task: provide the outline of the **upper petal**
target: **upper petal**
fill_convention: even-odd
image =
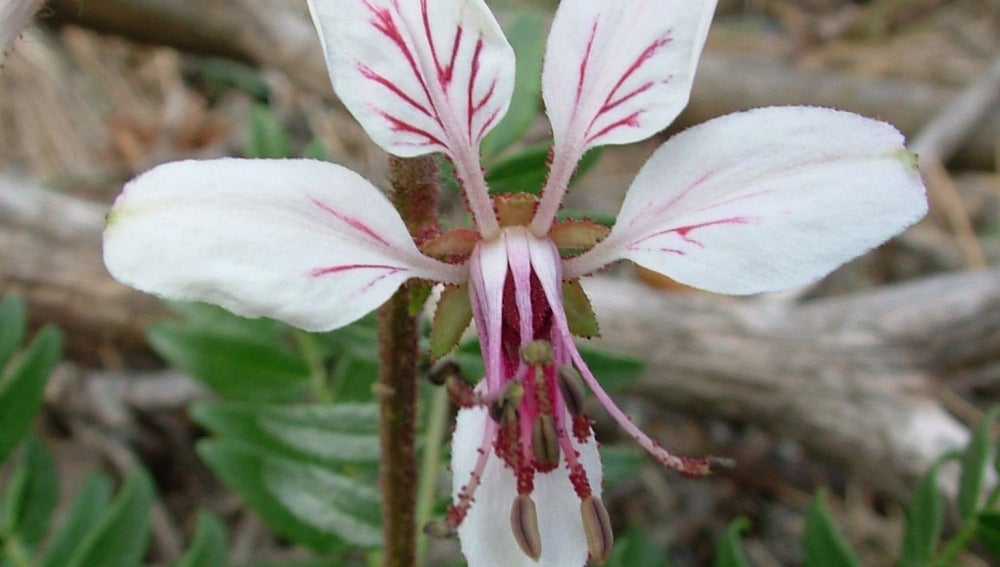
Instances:
[[[607,144],[625,144],[645,139],[669,125],[688,102],[697,65],[716,4],[715,0],[563,0],[559,5],[548,40],[543,75],[543,98],[553,131],[554,148],[550,171],[532,227],[536,235],[547,234],[580,156],[589,148]]]
[[[445,264],[422,255],[413,243],[401,218],[386,198],[375,187],[354,172],[333,164],[310,160],[223,160],[177,162],[159,166],[128,183],[110,212],[104,238],[104,261],[112,275],[128,285],[172,299],[208,301],[245,316],[269,316],[308,330],[328,330],[348,324],[382,304],[405,280],[413,277],[456,282],[464,278],[462,267]]]
[[[582,150],[596,145],[631,143],[645,138],[666,127],[687,104],[698,59],[702,50],[716,2],[684,0],[564,0],[560,4],[549,36],[543,74],[543,95],[557,147],[582,143]]]
[[[914,156],[905,150],[902,135],[890,125],[846,112],[807,107],[775,107],[729,115],[690,129],[665,142],[642,168],[628,192],[612,232],[604,242],[565,265],[568,278],[584,274],[618,258],[626,258],[689,285],[720,293],[745,294],[785,289],[815,281],[839,265],[877,245],[921,218],[928,208]]]
[[[2,63],[7,50],[29,22],[32,16],[41,4],[41,0],[0,0],[0,63]]]
[[[522,552],[512,533],[510,521],[511,506],[517,494],[515,474],[492,452],[485,468],[471,508],[458,529],[463,552],[470,567],[478,567],[502,565],[506,567],[580,567],[587,562],[588,550],[580,510],[580,499],[574,491],[565,462],[551,472],[535,474],[532,498],[536,506],[542,546],[540,559],[536,563]],[[474,469],[479,447],[489,419],[485,408],[477,407],[459,410],[452,442],[452,468],[455,481],[453,491],[455,495]],[[596,442],[592,434],[586,444],[580,444],[573,440],[594,495],[600,497],[602,473]]]
[[[391,153],[405,158],[443,150],[453,158],[457,173],[466,186],[477,223],[486,235],[497,231],[478,159],[479,142],[507,111],[514,85],[514,54],[492,14],[482,0],[309,0],[309,6],[320,36],[335,91],[375,142]]]

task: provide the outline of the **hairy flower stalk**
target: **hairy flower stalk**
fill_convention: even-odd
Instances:
[[[674,456],[636,427],[605,392],[576,349],[573,338],[597,335],[597,325],[579,279],[617,260],[628,260],[692,286],[719,293],[750,294],[806,285],[899,232],[925,214],[926,201],[914,159],[893,126],[844,112],[808,107],[771,107],[725,116],[683,132],[664,143],[637,174],[610,231],[585,221],[557,221],[556,215],[578,160],[591,147],[642,140],[665,128],[685,106],[716,2],[683,0],[562,0],[547,42],[541,89],[554,138],[550,172],[540,195],[489,195],[477,153],[481,140],[506,113],[514,83],[514,54],[483,0],[309,0],[335,91],[375,142],[391,154],[405,158],[442,152],[453,164],[476,227],[419,233],[416,244],[398,213],[374,186],[343,167],[307,160],[223,160],[166,164],[130,182],[112,208],[105,236],[105,261],[111,273],[126,283],[170,298],[210,301],[247,316],[267,315],[312,331],[344,326],[384,303],[403,283],[413,279],[444,284],[431,335],[432,355],[445,355],[472,319],[480,338],[485,374],[474,388],[452,377],[446,387],[460,408],[452,441],[453,501],[444,518],[425,529],[438,536],[458,532],[469,565],[579,566],[606,557],[613,541],[609,518],[600,498],[602,475],[597,445],[582,406],[587,388],[626,431],[664,465],[694,477],[708,473],[713,461]]]

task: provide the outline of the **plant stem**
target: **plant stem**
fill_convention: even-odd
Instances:
[[[328,381],[328,377],[315,337],[304,331],[296,330],[294,334],[300,353],[306,361],[310,371],[310,384],[314,398],[321,403],[332,403],[334,399],[333,392]]]
[[[442,446],[448,421],[450,404],[446,388],[439,387],[434,389],[431,400],[424,439],[424,450],[421,461],[419,483],[417,493],[416,513],[417,527],[421,526],[430,520],[433,510],[436,491],[436,485],[437,475],[440,464]],[[416,551],[417,565],[422,566],[424,562],[428,540],[426,535],[420,532],[417,536]]]
[[[415,518],[417,474],[416,457],[418,330],[417,319],[411,313],[412,284],[408,283],[399,289],[378,311],[378,337],[380,348],[380,365],[378,389],[380,412],[380,435],[382,458],[381,476],[384,548],[382,565],[386,567],[412,567],[415,563],[416,524]],[[437,212],[437,162],[434,156],[410,159],[390,158],[390,178],[394,188],[393,200],[410,232],[418,242],[433,235],[438,229]]]
[[[958,532],[941,551],[932,564],[936,567],[950,567],[956,564],[958,558],[976,535],[979,523],[978,514],[973,514],[970,518],[963,522]],[[1000,484],[992,489],[987,498],[986,503],[982,510],[992,510],[1000,499]]]

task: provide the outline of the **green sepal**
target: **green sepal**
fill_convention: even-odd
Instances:
[[[577,336],[584,338],[594,338],[600,335],[599,325],[589,300],[578,279],[563,282],[562,287],[564,307],[570,332]]]
[[[437,305],[433,320],[430,337],[430,356],[433,361],[440,358],[452,350],[458,343],[462,335],[471,322],[473,313],[467,283],[455,286],[445,286]]]

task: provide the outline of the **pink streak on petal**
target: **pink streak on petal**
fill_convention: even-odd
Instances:
[[[578,108],[582,95],[591,53],[599,21],[596,18],[591,28],[586,50],[579,66],[579,72],[574,104],[575,109],[574,113]]]
[[[379,235],[366,224],[358,219],[343,214],[316,198],[310,197],[310,199],[314,204],[344,223],[368,236],[379,243],[388,248],[394,248],[391,244]]]
[[[634,250],[638,248],[638,245],[645,241],[665,234],[676,233],[681,239],[690,244],[703,248],[703,243],[689,236],[691,232],[705,227],[728,224],[733,225],[748,224],[752,222],[752,218],[740,216],[731,217],[671,228],[659,231],[646,236],[630,244],[629,249]],[[674,249],[668,250],[664,249],[664,251],[683,253]]]
[[[365,77],[381,85],[411,106],[426,116],[434,118],[430,110],[415,100],[390,80],[376,72],[366,65],[362,63],[358,63],[357,67],[360,73]]]

